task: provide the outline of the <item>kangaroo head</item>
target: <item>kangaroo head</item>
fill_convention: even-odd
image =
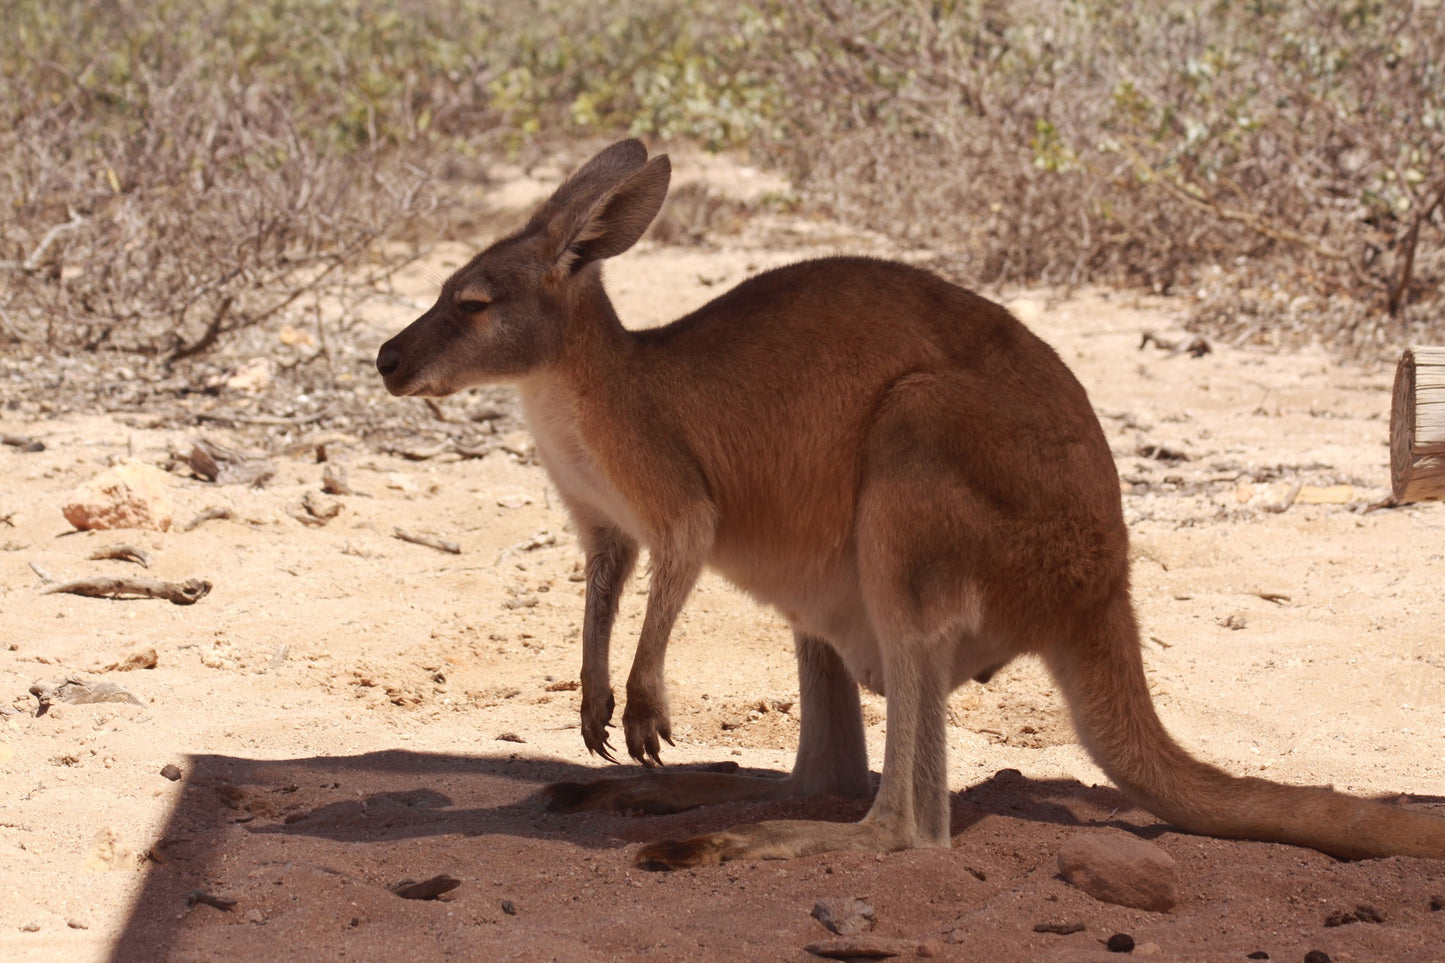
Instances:
[[[519,379],[562,358],[571,325],[595,323],[599,309],[615,324],[602,292],[599,262],[629,249],[642,235],[661,207],[671,175],[666,154],[648,160],[645,147],[635,139],[614,143],[590,160],[555,191],[521,230],[485,249],[446,281],[434,306],[380,348],[375,365],[392,395],[443,396],[473,385]]]

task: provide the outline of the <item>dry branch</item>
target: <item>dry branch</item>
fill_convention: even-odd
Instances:
[[[31,453],[45,451],[45,446],[42,441],[28,437],[5,434],[0,436],[0,444],[17,448],[24,452]]]
[[[461,555],[461,548],[458,543],[432,536],[411,534],[399,528],[394,528],[394,538],[410,543],[432,548],[445,553]]]
[[[180,531],[187,532],[193,530],[205,522],[211,520],[228,520],[234,518],[234,513],[228,508],[213,506],[204,509],[182,527]]]
[[[200,579],[188,579],[182,583],[146,578],[123,578],[94,577],[71,580],[51,586],[43,590],[42,594],[66,593],[88,597],[116,599],[125,598],[153,598],[164,599],[179,605],[190,605],[204,597],[211,589],[211,582]]]
[[[144,568],[149,568],[151,561],[150,555],[143,550],[123,543],[97,549],[88,557],[92,560],[118,560],[134,562]]]
[[[29,688],[29,692],[38,699],[38,714],[45,714],[52,705],[58,703],[70,704],[117,703],[142,704],[135,696],[120,687],[108,682],[88,682],[78,677],[70,677],[58,685],[37,682]]]

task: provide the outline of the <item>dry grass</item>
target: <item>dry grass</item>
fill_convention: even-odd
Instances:
[[[175,371],[261,321],[313,322],[319,305],[364,297],[417,239],[456,233],[476,214],[449,199],[448,174],[484,169],[487,159],[552,154],[560,138],[636,135],[750,149],[790,173],[810,207],[947,252],[949,272],[974,285],[1114,283],[1194,296],[1198,325],[1230,337],[1280,343],[1306,338],[1364,352],[1445,335],[1445,75],[1445,12],[1439,0],[1397,4],[1255,0],[1247,4],[935,0],[755,0],[741,4],[639,0],[603,7],[548,0],[530,4],[450,0],[280,0],[262,7],[211,0],[18,0],[0,42],[0,336],[7,354],[112,356]],[[655,236],[693,244],[740,213],[699,188],[678,196]]]

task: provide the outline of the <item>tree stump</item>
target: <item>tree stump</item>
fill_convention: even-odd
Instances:
[[[1390,428],[1392,495],[1397,503],[1445,498],[1445,347],[1413,346],[1405,350],[1398,365],[1394,384]]]

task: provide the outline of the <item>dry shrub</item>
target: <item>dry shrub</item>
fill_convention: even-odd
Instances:
[[[1197,297],[1197,323],[1232,337],[1280,342],[1309,337],[1358,348],[1445,335],[1445,108],[1445,12],[1439,0],[1217,3],[1121,0],[620,0],[613,4],[507,0],[14,0],[0,41],[0,342],[7,352],[142,356],[173,363],[260,323],[365,293],[367,274],[384,274],[408,248],[390,242],[474,229],[462,204],[435,204],[432,170],[486,170],[489,158],[557,156],[559,136],[605,139],[622,133],[752,149],[789,171],[814,208],[949,253],[948,271],[971,283],[1129,283]],[[729,204],[698,190],[682,193],[656,235],[693,243],[735,219]]]
[[[377,240],[396,235],[404,220],[420,212],[425,173],[407,165],[403,143],[407,98],[368,89],[326,35],[350,10],[297,0],[252,9],[218,2],[20,0],[13,9],[0,48],[0,162],[0,338],[23,352],[62,353],[103,350],[173,362],[205,351],[230,334],[291,311],[364,290],[369,276],[386,274]],[[308,59],[296,38],[309,34],[320,61]],[[369,98],[386,104],[384,128]]]
[[[769,53],[792,96],[792,135],[771,152],[843,217],[960,255],[956,271],[976,283],[1105,281],[1143,284],[1165,293],[1190,287],[1200,298],[1199,322],[1246,337],[1320,339],[1358,347],[1440,335],[1445,253],[1445,13],[1440,4],[1256,2],[1240,4],[1140,3],[1112,0],[1084,3],[917,0],[780,0],[771,7],[779,42]]]

